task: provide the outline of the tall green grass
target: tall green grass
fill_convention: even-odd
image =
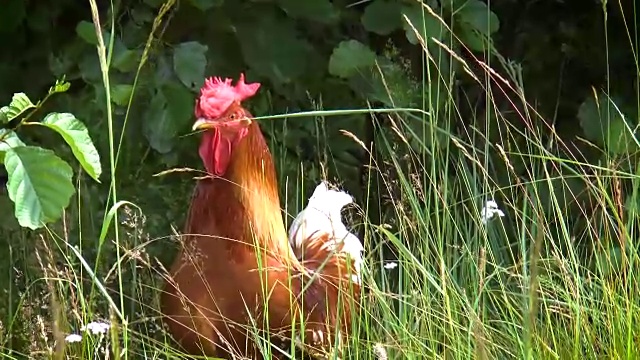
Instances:
[[[446,101],[426,97],[422,109],[371,112],[375,122],[385,117],[394,131],[380,133],[370,164],[368,198],[359,205],[367,259],[365,307],[345,352],[349,359],[495,359],[518,358],[531,359],[640,358],[637,318],[640,310],[640,260],[636,248],[639,174],[626,172],[613,160],[596,165],[587,163],[577,155],[560,157],[555,150],[569,147],[550,130],[550,121],[540,118],[526,99],[519,68],[495,54],[498,61],[489,65],[473,58],[465,60],[446,52],[486,89],[486,106],[471,115],[486,120],[481,128],[467,127],[462,134],[443,124],[441,118],[456,120],[462,113],[457,99],[447,92],[436,94]],[[157,298],[165,270],[145,249],[173,238],[148,239],[141,210],[118,196],[118,160],[123,139],[116,139],[110,110],[107,121],[111,147],[108,156],[111,174],[109,199],[98,241],[84,238],[81,220],[72,218],[38,238],[28,235],[21,241],[35,241],[35,252],[11,253],[10,258],[40,270],[26,274],[34,279],[31,288],[23,294],[9,294],[20,299],[13,321],[0,327],[0,343],[5,359],[30,357],[60,359],[148,358],[162,359],[183,357],[160,326]],[[81,343],[65,343],[65,336],[93,320],[105,320],[113,324],[107,335],[88,337]],[[78,238],[98,246],[96,259],[88,259],[68,241],[68,222],[78,222]],[[109,110],[109,54],[113,42],[103,43],[98,25],[100,59]],[[506,92],[518,114],[507,118],[496,108],[495,83]],[[480,210],[488,199],[495,199],[506,215],[483,223]],[[451,74],[425,73],[420,85],[425,90],[435,77],[449,78]],[[169,0],[156,20],[154,30],[160,27],[173,2]],[[500,137],[497,141],[486,136],[496,124],[489,119],[497,119]],[[423,140],[418,150],[406,141],[409,133]],[[419,135],[406,124],[417,121],[425,124]],[[312,116],[325,117],[346,112],[317,111]],[[95,0],[90,0],[96,25],[99,21]],[[577,182],[586,190],[578,194],[572,190]],[[27,354],[15,353],[21,342]],[[150,34],[143,60],[155,34]],[[387,269],[388,262],[398,262],[397,268]],[[584,219],[576,224],[575,214],[582,214]],[[481,72],[471,73],[470,62]],[[498,77],[492,67],[508,77]],[[104,254],[115,252],[115,261]],[[519,171],[526,163],[526,177]],[[371,209],[393,209],[383,213]]]

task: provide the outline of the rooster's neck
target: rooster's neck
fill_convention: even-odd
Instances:
[[[271,252],[289,259],[292,253],[281,213],[277,178],[272,156],[258,124],[254,121],[249,127],[249,132],[232,150],[231,159],[225,179],[229,188],[243,213],[240,217],[235,217],[241,224],[232,224],[236,227],[241,225],[243,241],[248,242],[255,241],[257,245]]]

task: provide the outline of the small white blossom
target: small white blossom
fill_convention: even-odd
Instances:
[[[65,337],[65,342],[70,343],[74,343],[81,342],[82,340],[82,336],[78,334],[70,334]]]
[[[482,207],[481,214],[481,220],[483,224],[487,224],[489,220],[490,220],[497,216],[500,217],[504,217],[505,215],[503,211],[499,209],[497,203],[493,200],[488,200],[483,208]]]
[[[376,357],[376,359],[381,360],[386,360],[388,359],[388,355],[386,350],[384,346],[380,343],[376,343],[373,347],[373,351]]]
[[[384,268],[387,270],[391,270],[396,268],[398,265],[398,263],[396,262],[388,262],[384,264]]]
[[[110,324],[109,323],[99,322],[91,322],[81,327],[81,331],[88,331],[95,335],[101,334],[105,334],[109,329],[110,328]]]

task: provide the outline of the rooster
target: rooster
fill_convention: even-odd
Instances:
[[[312,232],[293,231],[298,259],[289,241],[282,217],[275,168],[271,154],[258,124],[242,105],[242,101],[254,96],[260,87],[259,83],[246,83],[242,73],[235,86],[230,79],[211,78],[206,80],[196,101],[194,130],[204,130],[198,152],[209,176],[198,181],[192,198],[179,253],[167,276],[161,299],[161,310],[170,332],[187,353],[223,357],[239,355],[255,359],[260,354],[254,330],[264,331],[269,337],[297,341],[306,348],[327,349],[336,339],[341,340],[350,329],[352,316],[358,316],[360,283],[352,281],[352,275],[359,273],[355,262],[346,250],[347,242],[338,241],[334,230],[317,228]],[[293,327],[298,325],[304,320],[304,331],[298,334]],[[305,214],[298,222],[310,218]]]

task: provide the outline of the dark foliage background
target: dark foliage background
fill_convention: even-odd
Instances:
[[[163,0],[126,0],[100,3],[107,44],[114,28],[111,58],[112,101],[115,107],[115,136],[122,139],[117,170],[119,196],[140,206],[144,214],[144,241],[153,241],[144,251],[167,265],[173,257],[172,227],[182,227],[193,186],[192,173],[153,174],[175,167],[200,168],[196,136],[189,136],[195,94],[207,75],[237,78],[240,71],[264,86],[248,107],[258,116],[324,109],[397,108],[422,108],[439,114],[430,120],[410,115],[405,123],[410,146],[393,145],[394,152],[381,151],[381,135],[395,136],[388,117],[361,114],[269,120],[261,121],[279,171],[285,210],[294,215],[308,195],[299,189],[311,189],[323,177],[340,184],[363,205],[370,198],[369,220],[374,223],[392,222],[393,203],[388,201],[391,190],[379,185],[380,176],[394,177],[389,160],[417,152],[429,159],[423,143],[433,125],[472,143],[468,129],[485,128],[488,141],[518,144],[518,138],[504,139],[494,110],[515,124],[524,121],[511,100],[513,95],[494,85],[486,87],[473,80],[451,56],[434,42],[434,37],[465,59],[475,71],[479,70],[477,59],[499,66],[499,57],[519,63],[527,99],[537,110],[539,136],[549,136],[551,123],[565,143],[550,150],[561,156],[571,154],[594,164],[613,154],[627,171],[635,169],[636,143],[609,142],[620,128],[617,117],[605,125],[598,104],[606,103],[608,93],[635,126],[638,118],[638,64],[631,51],[637,48],[637,21],[633,1],[609,3],[607,23],[600,1],[568,0],[527,1],[509,0],[488,3],[478,0],[453,0],[425,2],[450,26],[446,28],[417,2],[410,0],[335,1],[323,0],[184,0],[168,5],[165,17],[153,28]],[[108,170],[109,146],[102,81],[95,48],[96,40],[88,2],[69,0],[45,1],[5,0],[0,15],[0,103],[9,103],[13,93],[24,92],[33,98],[41,98],[54,81],[63,76],[72,84],[69,92],[53,97],[46,107],[70,112],[85,122]],[[27,282],[40,271],[32,254],[38,243],[37,237],[20,229],[12,216],[12,203],[0,192],[0,253],[7,255],[0,263],[0,288],[7,289],[0,306],[0,322],[14,317],[20,294],[28,293]],[[105,170],[99,185],[80,172],[77,184],[81,197],[73,201],[62,225],[70,243],[79,245],[86,258],[94,260],[106,205],[110,172]],[[28,128],[21,133],[24,140],[50,148],[71,162],[70,150],[53,135]],[[369,174],[369,154],[343,131],[353,134],[371,151],[381,168],[380,174]],[[514,181],[497,163],[490,174],[505,188]],[[412,21],[433,55],[428,60],[407,20]],[[154,34],[146,65],[136,74],[150,32]],[[535,164],[519,162],[517,171],[524,179]],[[29,347],[27,336],[5,343],[10,347]],[[440,75],[423,82],[425,69]],[[586,184],[577,181],[573,190],[578,194]],[[132,90],[134,99],[125,119]],[[82,223],[82,242],[76,235]],[[450,161],[465,161],[453,155]],[[436,136],[434,141],[448,142]]]

